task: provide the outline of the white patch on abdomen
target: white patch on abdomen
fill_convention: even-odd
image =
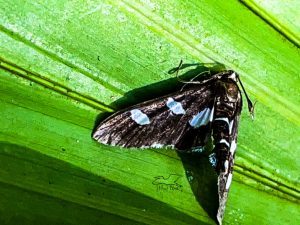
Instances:
[[[232,173],[229,173],[226,183],[226,188],[225,186],[226,190],[228,190],[231,184],[232,178]]]
[[[237,146],[235,141],[234,139],[231,143],[230,150],[230,152],[233,156],[236,149]]]
[[[229,148],[230,146],[230,145],[225,139],[221,139],[219,143],[223,143],[226,144]]]
[[[228,171],[228,168],[229,162],[227,159],[224,163],[225,173],[229,172]]]

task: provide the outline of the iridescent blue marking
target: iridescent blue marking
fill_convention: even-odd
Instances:
[[[142,125],[150,124],[150,121],[147,115],[142,112],[140,112],[142,111],[138,109],[134,109],[130,111],[131,113],[131,117],[137,124]]]
[[[173,113],[177,115],[180,114],[185,114],[185,110],[183,108],[181,103],[177,102],[172,98],[169,97],[166,104],[167,106],[172,112]]]
[[[193,117],[189,122],[191,126],[195,128],[199,128],[201,126],[207,125],[210,120],[211,114],[211,110],[208,108],[205,109],[197,114],[198,115],[193,116]]]
[[[209,162],[213,165],[211,166],[216,167],[217,163],[216,155],[217,154],[213,153],[209,155]]]
[[[191,152],[196,153],[201,153],[206,149],[202,146],[195,146],[197,147],[193,147],[191,150]]]

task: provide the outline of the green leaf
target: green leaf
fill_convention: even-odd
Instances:
[[[1,1],[0,34],[0,155],[0,224],[215,224],[214,211],[216,207],[212,169],[208,166],[206,158],[181,157],[172,151],[135,151],[100,145],[91,139],[92,130],[104,113],[111,112],[131,103],[154,97],[164,90],[170,90],[176,85],[168,71],[176,67],[181,59],[187,63],[203,63],[207,66],[212,66],[217,62],[238,72],[251,97],[257,101],[255,121],[251,121],[245,107],[240,122],[238,149],[234,176],[223,224],[298,224],[300,191],[298,162],[299,156],[300,111],[299,78],[299,27],[290,22],[300,9],[299,4],[287,7],[268,7],[260,1],[255,1],[256,13],[250,11],[252,2],[224,1],[143,0],[65,1],[14,1]],[[157,176],[168,176],[172,174],[179,174],[182,190],[160,190],[152,183]],[[288,29],[283,30],[271,25],[275,21]],[[268,12],[275,20],[269,20],[259,11]],[[279,16],[273,8],[281,8]]]
[[[252,0],[242,0],[247,6],[260,16],[267,22],[298,47],[300,46],[300,37],[299,14],[298,10],[300,6],[300,2],[296,0],[292,0],[283,2],[282,1]]]

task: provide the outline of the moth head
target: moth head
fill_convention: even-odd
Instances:
[[[226,95],[230,101],[234,101],[237,99],[238,95],[239,89],[237,85],[237,76],[238,76],[236,72],[229,70],[230,71],[226,71],[222,76],[220,80],[221,81],[221,85],[223,90],[223,93],[226,93]]]
[[[225,88],[227,96],[230,98],[235,100],[236,99],[237,99],[238,94],[239,90],[237,85],[235,84],[237,83],[227,82],[226,81],[225,86],[227,88]]]

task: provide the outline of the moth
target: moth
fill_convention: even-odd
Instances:
[[[237,144],[238,127],[240,115],[242,108],[242,102],[241,91],[238,82],[242,88],[247,100],[249,111],[253,117],[254,107],[245,90],[237,73],[231,70],[226,70],[201,81],[190,81],[193,85],[180,91],[148,101],[141,103],[121,111],[117,112],[100,123],[93,134],[93,138],[99,142],[106,145],[119,146],[126,148],[173,148],[178,151],[187,152],[202,152],[209,139],[212,138],[213,142],[213,152],[208,158],[218,174],[218,185],[219,205],[217,215],[217,219],[220,225],[222,222],[229,189],[231,184],[235,153]]]

